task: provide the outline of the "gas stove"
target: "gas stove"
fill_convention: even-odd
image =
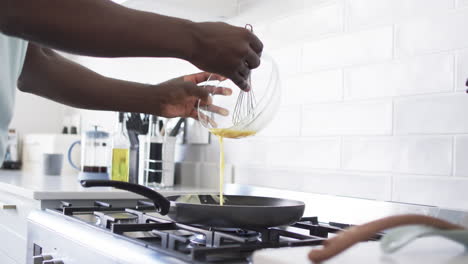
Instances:
[[[242,229],[238,228],[218,228],[196,225],[187,225],[174,222],[156,213],[156,209],[145,201],[138,201],[134,207],[113,207],[113,204],[96,201],[88,206],[74,206],[70,203],[62,202],[61,208],[47,209],[44,213],[96,231],[101,232],[145,248],[188,263],[249,263],[252,252],[258,249],[320,245],[329,235],[340,231],[349,225],[340,223],[321,223],[317,216],[309,217],[304,217],[298,222],[292,225],[279,227]],[[40,255],[45,252],[36,252]],[[37,243],[36,248],[41,247]]]
[[[234,186],[225,188],[229,192],[242,195],[273,196],[302,200],[306,203],[305,217],[293,225],[267,228],[215,228],[207,226],[181,224],[159,215],[151,204],[146,201],[125,201],[124,207],[121,200],[100,202],[96,201],[80,201],[76,206],[74,201],[62,202],[56,207],[34,212],[29,216],[28,231],[28,263],[63,263],[67,264],[78,263],[152,263],[251,263],[253,252],[260,249],[271,249],[320,245],[327,238],[351,225],[357,224],[394,213],[418,213],[445,218],[466,225],[467,213],[425,206],[389,203],[374,201],[322,195],[274,191],[275,195],[268,189]],[[381,234],[377,234],[372,240],[378,240]]]

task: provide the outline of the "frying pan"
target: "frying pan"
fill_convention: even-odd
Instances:
[[[185,224],[198,224],[213,227],[261,228],[289,225],[298,221],[302,216],[306,205],[300,201],[266,197],[225,195],[225,202],[223,206],[219,205],[219,200],[218,196],[209,194],[205,195],[196,194],[192,195],[181,195],[165,197],[159,193],[151,189],[141,185],[124,182],[107,180],[83,180],[80,184],[84,187],[112,187],[129,191],[144,196],[153,202],[158,213],[162,215],[166,215],[174,221]]]

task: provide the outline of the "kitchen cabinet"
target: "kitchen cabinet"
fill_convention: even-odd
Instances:
[[[34,207],[34,201],[13,194],[2,192],[0,194],[0,251],[0,259],[5,260],[0,263],[24,263],[26,252],[27,224],[27,216]]]

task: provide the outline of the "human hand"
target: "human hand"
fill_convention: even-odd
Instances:
[[[232,26],[228,24],[220,22],[195,23],[195,45],[193,46],[191,55],[189,59],[193,64],[203,70],[220,74],[229,78],[240,88],[246,91],[251,90],[247,80],[251,69],[257,68],[260,64],[260,59],[263,48],[262,42],[249,30],[244,28]]]
[[[228,110],[212,104],[212,99],[209,93],[228,96],[232,94],[232,90],[230,88],[209,86],[198,86],[197,84],[207,81],[210,77],[210,80],[218,80],[222,81],[227,79],[221,75],[204,72],[200,73],[192,74],[169,80],[160,84],[156,85],[157,107],[154,114],[161,116],[170,118],[175,117],[191,117],[198,120],[198,114],[197,110],[199,99],[202,106],[209,105],[210,111],[223,115],[228,115]]]

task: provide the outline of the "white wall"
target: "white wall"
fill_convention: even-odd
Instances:
[[[65,106],[34,95],[17,91],[13,118],[9,128],[14,128],[22,135],[30,133],[61,133],[64,115],[69,109]]]
[[[70,116],[76,113],[76,109],[70,107],[32,94],[22,92],[17,89],[16,94],[14,111],[12,120],[9,127],[17,130],[20,134],[20,139],[24,134],[47,133],[61,133],[64,123],[65,116]],[[74,55],[64,53],[60,53],[64,56],[70,59],[75,59]]]
[[[272,124],[259,135],[248,139],[226,141],[226,160],[234,166],[235,182],[314,192],[468,209],[468,162],[468,122],[465,117],[468,107],[468,96],[464,92],[464,84],[468,76],[468,35],[465,30],[468,23],[468,1],[452,0],[238,0],[238,16],[229,18],[229,22],[241,26],[249,22],[264,42],[266,51],[272,55],[279,64],[284,85],[282,107]],[[154,83],[197,70],[188,63],[170,59],[136,59],[106,61],[82,57],[81,62],[104,74],[136,81]],[[218,160],[218,143],[214,141],[209,145],[184,145],[182,159],[188,163],[205,163],[210,167]],[[211,169],[214,181],[217,177],[216,171]]]
[[[259,136],[244,140],[227,141],[227,160],[234,165],[236,182],[290,189],[458,208],[468,209],[468,121],[466,117],[468,110],[468,96],[464,93],[468,70],[468,1],[436,0],[343,0],[327,1],[289,0],[239,0],[239,15],[230,22],[241,26],[249,22],[264,42],[266,51],[274,56],[281,68],[284,92],[283,104],[274,122]],[[210,146],[193,146],[186,148],[186,159],[190,161],[216,162],[218,148],[215,144]]]

